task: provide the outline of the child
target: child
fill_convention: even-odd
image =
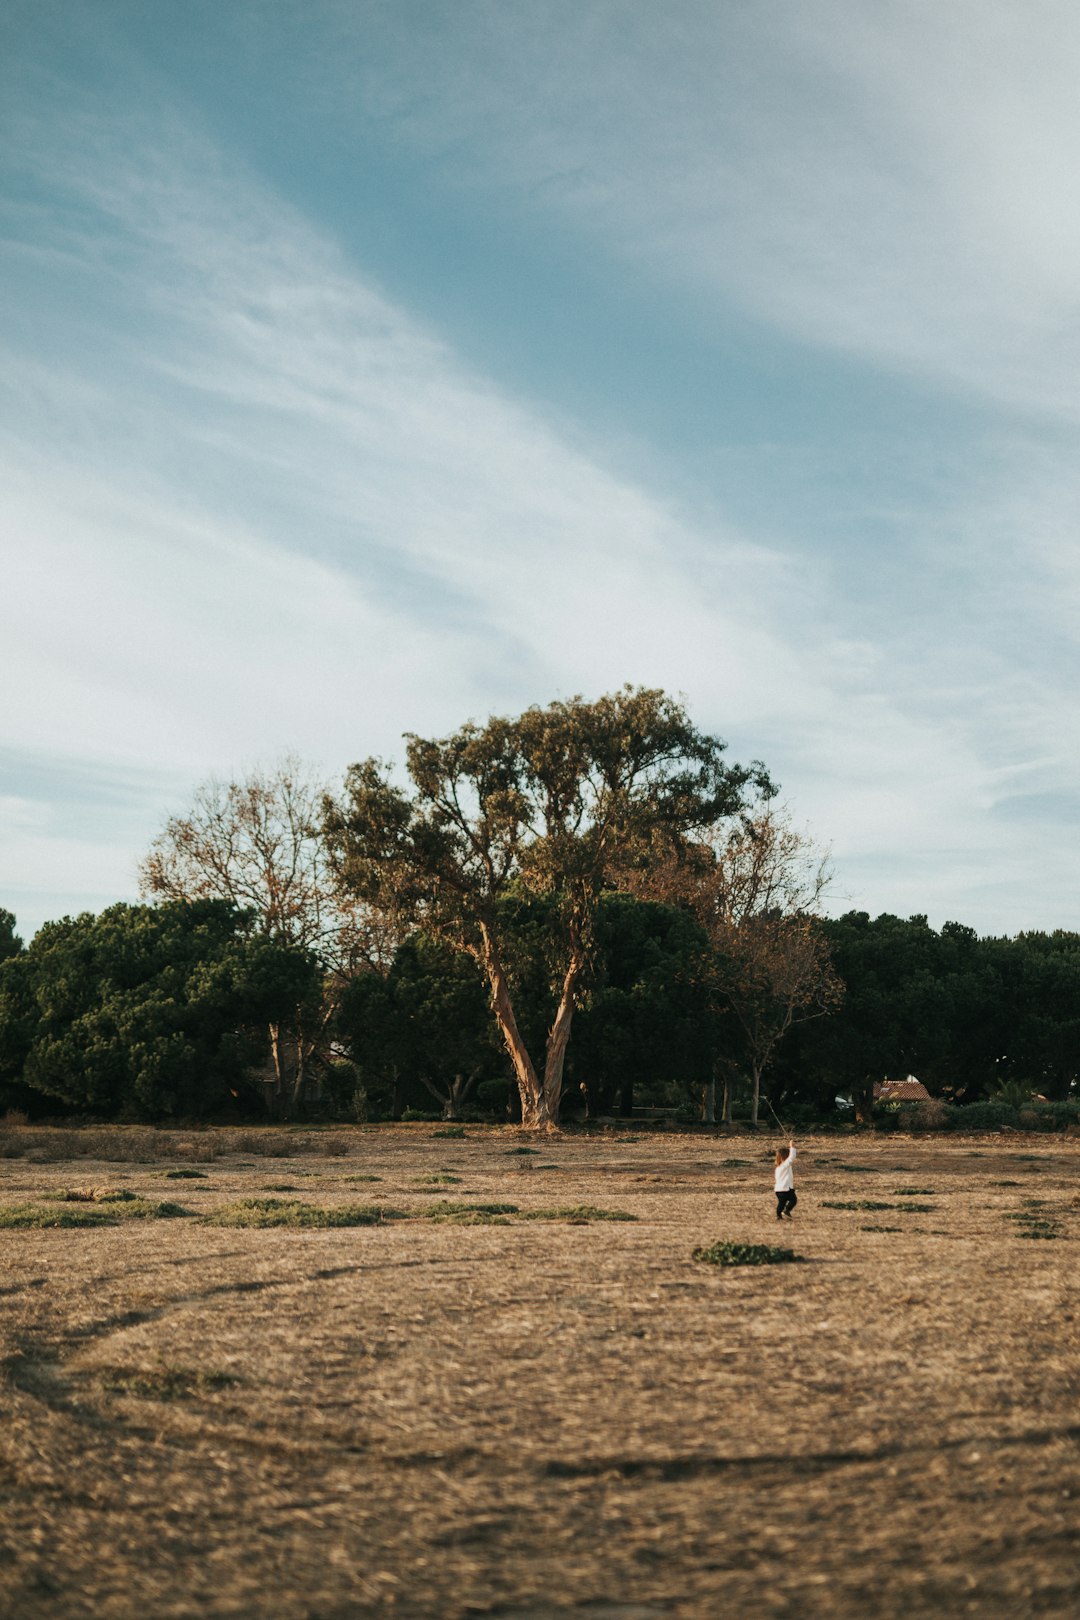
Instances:
[[[798,1199],[794,1187],[794,1163],[797,1155],[794,1141],[790,1141],[787,1153],[782,1149],[777,1149],[775,1157],[774,1184],[777,1201],[777,1210],[776,1217],[778,1221],[785,1217],[789,1219]]]

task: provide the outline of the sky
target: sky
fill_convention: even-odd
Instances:
[[[834,853],[830,907],[959,920],[989,934],[1080,925],[1078,689],[1080,642],[1080,9],[1061,0],[666,0],[188,0],[7,0],[0,16],[0,897],[28,938],[44,920],[136,898],[138,859],[199,784],[297,754],[331,783],[357,758],[402,759],[402,732],[444,736],[464,721],[633,683],[665,687],[741,761],[764,759],[797,823]]]

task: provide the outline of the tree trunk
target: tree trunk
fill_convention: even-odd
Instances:
[[[752,1068],[751,1124],[755,1126],[758,1124],[759,1114],[761,1071],[761,1066],[755,1063]]]
[[[566,1053],[576,1001],[576,988],[585,964],[585,957],[576,933],[572,938],[571,959],[565,975],[559,1004],[547,1041],[543,1090],[548,1123],[553,1126],[558,1120]]]
[[[273,1115],[277,1120],[283,1117],[286,1093],[285,1076],[285,1064],[282,1028],[278,1023],[270,1023],[269,1028],[270,1049],[274,1076]]]
[[[702,1121],[709,1125],[715,1125],[716,1093],[717,1087],[714,1073],[702,1088]]]
[[[522,1125],[528,1128],[540,1128],[550,1124],[545,1093],[520,1033],[511,1000],[506,973],[495,942],[485,924],[481,924],[482,958],[490,989],[491,1004],[514,1068],[521,1102]]]

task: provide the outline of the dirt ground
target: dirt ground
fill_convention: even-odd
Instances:
[[[168,1139],[154,1163],[0,1158],[0,1205],[17,1207],[62,1189],[109,1188],[179,1201],[193,1216],[88,1229],[0,1230],[3,1380],[0,1440],[0,1611],[15,1620],[265,1616],[267,1620],[344,1620],[365,1615],[642,1620],[664,1617],[1076,1616],[1080,1611],[1080,1142],[1044,1136],[997,1138],[814,1137],[801,1150],[796,1218],[781,1234],[804,1263],[727,1270],[692,1260],[693,1248],[720,1239],[778,1243],[767,1142],[744,1137],[611,1133],[532,1143],[513,1132],[471,1127],[464,1141],[415,1125],[338,1132],[335,1154],[269,1159],[210,1133]],[[203,1224],[199,1217],[242,1196],[385,1205],[411,1217],[357,1228],[263,1230]],[[423,1215],[443,1198],[542,1209],[588,1205],[631,1213],[636,1221],[437,1223]],[[850,1203],[915,1204],[915,1210],[826,1207]]]

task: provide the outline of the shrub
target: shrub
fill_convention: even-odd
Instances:
[[[799,1258],[792,1250],[769,1245],[740,1243],[727,1241],[717,1241],[710,1246],[696,1248],[692,1255],[693,1260],[721,1266],[733,1266],[762,1265],[797,1262]]]
[[[941,1131],[951,1129],[955,1120],[956,1110],[943,1099],[932,1097],[901,1105],[901,1119],[908,1129],[915,1131]]]
[[[999,1130],[1004,1126],[1015,1127],[1018,1123],[1018,1114],[1016,1109],[1006,1102],[983,1101],[966,1105],[957,1110],[956,1128],[965,1131],[992,1131]]]
[[[466,1132],[463,1125],[450,1125],[440,1129],[436,1130],[431,1133],[433,1139],[452,1139],[457,1140],[466,1139]]]
[[[581,1205],[575,1206],[533,1210],[520,1212],[522,1220],[547,1221],[564,1221],[574,1224],[583,1224],[593,1221],[626,1222],[634,1221],[638,1218],[630,1213],[617,1210],[608,1210],[594,1206]]]

